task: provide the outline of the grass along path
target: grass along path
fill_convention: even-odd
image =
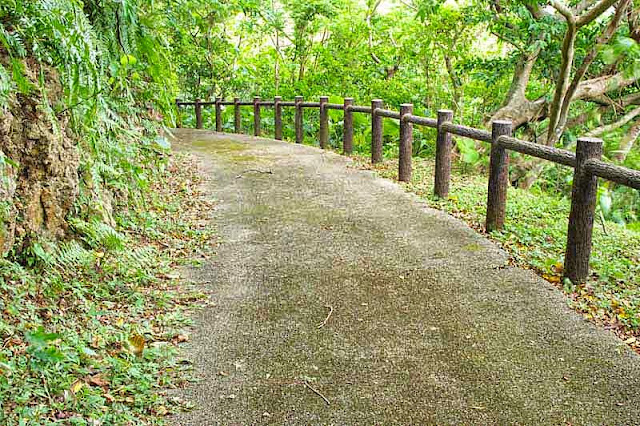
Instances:
[[[190,365],[179,357],[178,345],[189,338],[186,332],[192,307],[202,304],[205,296],[199,288],[181,279],[176,271],[182,265],[207,258],[214,243],[212,230],[203,226],[212,207],[200,191],[201,177],[196,163],[189,156],[177,155],[157,165],[162,171],[152,174],[156,182],[137,200],[131,199],[114,212],[118,226],[114,229],[101,223],[72,222],[77,239],[57,245],[36,246],[26,261],[34,265],[30,269],[5,259],[0,260],[0,424],[62,424],[82,425],[157,424],[163,416],[184,407],[181,399],[167,396],[163,388],[181,386],[189,376]]]
[[[568,280],[562,281],[562,273],[570,200],[554,196],[538,191],[529,191],[510,187],[508,194],[505,226],[503,232],[494,232],[488,235],[510,253],[513,263],[521,267],[530,268],[562,290],[568,297],[568,304],[589,319],[615,331],[623,340],[640,353],[640,233],[625,228],[613,222],[595,223],[591,264],[592,275],[586,284],[575,286]],[[453,165],[450,195],[446,201],[433,196],[434,161],[428,159],[414,158],[414,172],[412,182],[402,185],[409,191],[417,194],[430,206],[447,212],[463,220],[480,232],[484,233],[487,192],[487,176],[464,173],[458,164]],[[366,158],[356,157],[357,167],[375,170],[381,177],[397,180],[397,160],[388,160],[381,164],[372,166]]]

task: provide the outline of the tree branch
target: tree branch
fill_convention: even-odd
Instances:
[[[560,121],[560,115],[562,103],[569,83],[570,75],[573,63],[577,30],[575,17],[571,11],[562,3],[556,0],[551,0],[551,6],[555,8],[567,21],[567,29],[563,41],[561,55],[562,53],[562,63],[552,102],[550,106],[550,119],[547,138],[547,144],[552,145],[558,140],[562,132],[558,125]]]
[[[632,0],[621,0],[616,13],[591,50],[584,59],[580,67],[575,73],[572,81],[564,96],[561,107],[557,126],[559,134],[563,132],[565,128],[570,105],[579,83],[586,73],[589,67],[597,55],[602,45],[607,44],[616,31],[631,1]]]
[[[617,149],[612,156],[613,160],[617,161],[621,163],[624,161],[631,150],[634,144],[640,136],[640,120],[637,120],[631,127],[627,132],[621,141]]]
[[[617,0],[603,0],[595,6],[583,15],[582,15],[577,19],[576,23],[579,28],[593,21],[603,13],[614,4]]]
[[[617,121],[613,123],[606,125],[598,127],[590,131],[585,135],[588,137],[597,137],[623,126],[632,120],[640,114],[640,107],[637,107],[629,112],[623,116]]]

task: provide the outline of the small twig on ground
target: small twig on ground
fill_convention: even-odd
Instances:
[[[322,328],[326,325],[332,314],[334,310],[334,308],[330,305],[326,305],[324,306],[330,310],[328,314],[324,320],[317,326],[318,329]]]
[[[304,380],[304,382],[305,386],[309,388],[311,390],[317,395],[323,399],[328,406],[330,405],[330,401],[321,393],[313,387],[311,386],[307,380]]]
[[[239,178],[241,178],[244,174],[252,172],[264,174],[272,174],[274,173],[270,170],[265,171],[256,169],[251,169],[241,172],[238,176],[237,174],[236,179]]]
[[[605,224],[605,220],[602,211],[600,211],[599,214],[599,216],[602,228],[603,228],[603,233],[608,236],[608,233]]]

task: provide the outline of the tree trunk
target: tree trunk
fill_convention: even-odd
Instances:
[[[546,145],[554,145],[560,137],[563,129],[558,126],[561,109],[570,80],[573,63],[575,47],[575,42],[577,34],[577,26],[575,18],[571,12],[559,2],[552,0],[551,5],[559,11],[565,18],[567,22],[567,27],[563,42],[561,51],[562,57],[562,63],[552,102],[550,107],[548,131]]]

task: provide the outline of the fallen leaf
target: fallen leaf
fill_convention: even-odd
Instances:
[[[107,387],[109,386],[109,382],[104,379],[101,375],[102,374],[98,374],[94,376],[90,376],[87,380],[87,382],[91,385],[101,387]]]
[[[128,338],[129,346],[130,351],[138,357],[142,356],[144,350],[145,344],[144,337],[138,334],[134,334]]]
[[[77,380],[71,385],[70,389],[73,394],[75,394],[80,391],[83,387],[84,386],[84,382],[81,380]]]

